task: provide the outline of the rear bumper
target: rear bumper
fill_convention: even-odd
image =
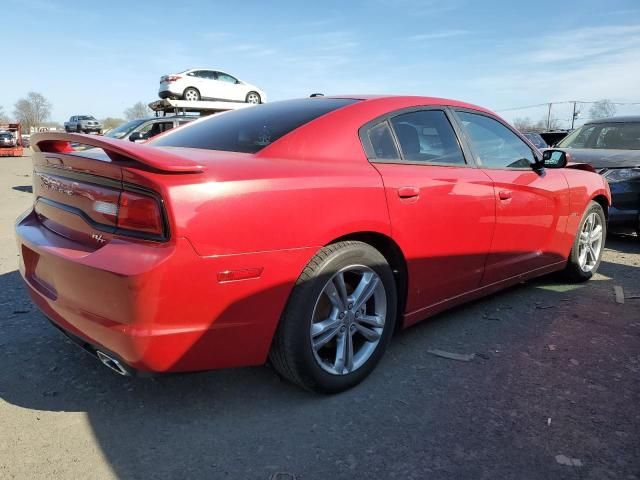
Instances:
[[[177,97],[181,97],[183,93],[183,91],[176,87],[168,86],[161,86],[158,92],[159,97],[163,99],[168,98]]]
[[[60,328],[94,350],[99,349],[114,355],[131,369],[143,374],[148,373],[193,371],[261,364],[265,362],[279,317],[297,275],[298,263],[305,261],[307,253],[303,249],[292,253],[278,252],[219,257],[199,257],[187,239],[181,238],[170,244],[137,243],[115,239],[97,250],[91,251],[44,228],[31,211],[15,225],[20,257],[20,270],[32,299],[42,312]],[[255,279],[221,283],[217,281],[217,271],[263,267],[263,276]],[[282,264],[296,267],[282,270],[290,272],[290,276],[283,278],[277,267]]]

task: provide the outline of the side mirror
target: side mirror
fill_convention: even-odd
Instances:
[[[563,168],[567,165],[569,158],[567,153],[563,151],[559,150],[545,150],[543,153],[543,164],[545,168]]]
[[[143,133],[139,132],[134,132],[127,138],[132,142],[141,141],[145,140],[145,137]]]

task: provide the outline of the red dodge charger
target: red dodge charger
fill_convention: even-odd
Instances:
[[[21,271],[32,299],[55,326],[120,374],[192,371],[271,363],[282,376],[305,388],[321,392],[339,392],[362,381],[380,360],[394,332],[445,309],[534,277],[562,269],[571,281],[587,281],[598,268],[603,249],[610,195],[606,182],[584,165],[567,163],[566,153],[550,150],[543,155],[507,123],[484,108],[440,98],[345,96],[308,98],[266,104],[204,118],[142,144],[86,135],[45,133],[32,136],[35,204],[16,221]]]

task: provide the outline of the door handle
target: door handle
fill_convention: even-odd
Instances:
[[[420,192],[418,187],[412,186],[406,186],[398,188],[397,192],[399,197],[402,198],[411,198],[418,197]]]
[[[509,190],[501,190],[498,195],[501,200],[507,200],[512,198],[512,192]]]

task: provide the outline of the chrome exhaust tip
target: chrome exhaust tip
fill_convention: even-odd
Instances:
[[[110,369],[120,375],[124,376],[128,376],[130,375],[126,368],[116,359],[100,351],[96,351],[96,355],[101,362],[103,364]]]

